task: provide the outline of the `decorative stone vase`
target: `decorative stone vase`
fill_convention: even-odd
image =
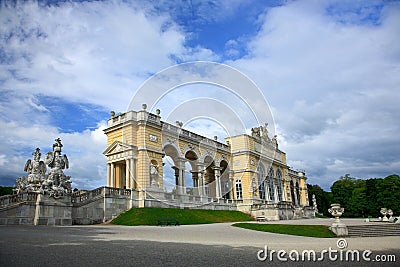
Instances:
[[[392,215],[393,217],[393,211],[390,209],[387,210],[387,215],[389,215],[389,219],[388,217],[389,222],[393,222],[394,217],[393,219]]]
[[[386,222],[390,220],[387,218],[388,213],[388,209],[386,208],[381,208],[380,212],[383,216],[382,221],[386,221]]]
[[[335,217],[335,223],[340,223],[340,221],[339,217],[343,214],[344,210],[344,208],[340,207],[340,204],[334,203],[336,204],[331,204],[331,207],[332,208],[328,209],[328,211],[331,215]]]

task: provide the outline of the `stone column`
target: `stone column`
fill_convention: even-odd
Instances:
[[[115,167],[114,163],[111,163],[111,173],[110,177],[111,175],[111,180],[110,187],[115,187]]]
[[[136,176],[135,172],[136,168],[136,164],[135,159],[129,159],[130,165],[130,179],[131,189],[134,189],[135,187],[135,182]]]
[[[200,194],[199,189],[199,185],[198,174],[200,174],[196,171],[191,171],[192,175],[193,183],[193,192],[195,196],[198,196]]]
[[[180,191],[182,195],[186,195],[186,188],[185,171],[185,165],[186,159],[182,158],[180,158],[179,161],[179,177],[180,187]]]
[[[170,167],[175,171],[175,180],[176,190],[176,194],[178,194],[179,196],[180,192],[180,183],[179,179],[180,173],[179,168],[178,168],[175,166]]]
[[[229,173],[230,190],[229,191],[230,199],[236,199],[236,197],[234,195],[234,173],[231,169],[229,172]]]
[[[215,179],[216,185],[216,198],[219,199],[220,199],[222,194],[221,191],[220,173],[221,168],[219,167],[213,167]]]
[[[125,185],[127,189],[131,189],[131,185],[130,170],[130,161],[131,160],[127,159],[125,161],[126,166],[125,171]]]
[[[111,173],[110,175],[111,169],[110,171],[111,167],[111,164],[109,163],[107,163],[107,179],[106,186],[110,186],[111,182]]]

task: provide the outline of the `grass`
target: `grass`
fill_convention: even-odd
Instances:
[[[249,221],[253,221],[252,217],[243,213],[236,211],[199,210],[191,209],[158,208],[132,208],[132,209],[120,215],[112,221],[112,224],[133,226],[142,225],[157,225],[158,218],[176,218],[181,225],[198,224],[203,224],[227,222]]]
[[[267,224],[245,223],[237,223],[233,225],[233,226],[252,230],[275,233],[292,235],[313,237],[326,238],[337,237],[332,231],[330,231],[328,227],[323,225],[298,225],[276,224]]]

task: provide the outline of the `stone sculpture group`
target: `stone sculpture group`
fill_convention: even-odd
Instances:
[[[71,186],[70,176],[66,176],[63,171],[63,169],[69,169],[69,164],[67,156],[61,154],[63,145],[58,137],[53,145],[53,151],[46,153],[44,161],[40,160],[41,157],[40,148],[37,148],[32,154],[34,160],[28,159],[23,170],[28,173],[27,177],[23,176],[16,179],[16,183],[14,191],[15,194],[30,192],[34,192],[48,195],[55,198],[61,198],[66,195],[70,195],[72,191]],[[47,167],[51,168],[46,175]]]

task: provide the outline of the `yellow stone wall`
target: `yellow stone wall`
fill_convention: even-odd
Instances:
[[[214,159],[216,166],[221,160],[223,154],[228,162],[229,169],[234,172],[233,189],[233,197],[236,198],[236,188],[235,183],[237,178],[242,181],[242,189],[243,199],[250,199],[259,194],[257,190],[253,196],[252,180],[258,183],[257,171],[257,167],[260,160],[263,162],[265,175],[267,175],[270,167],[268,162],[275,153],[275,159],[272,164],[275,176],[277,169],[281,169],[283,184],[283,193],[286,200],[291,198],[286,189],[290,184],[290,177],[288,173],[288,168],[286,164],[286,154],[278,149],[270,150],[274,148],[265,146],[260,150],[261,144],[257,142],[255,138],[245,134],[231,137],[225,139],[230,145],[230,151],[226,151],[227,147],[216,147],[212,150],[209,146],[196,143],[191,143],[199,158],[204,158],[207,149],[213,153]],[[111,126],[105,130],[107,137],[107,147],[111,146],[116,140],[125,144],[132,145],[138,149],[137,154],[127,157],[136,157],[135,183],[134,187],[138,189],[150,186],[150,162],[153,160],[158,163],[159,179],[158,180],[160,188],[163,189],[163,165],[162,160],[163,152],[162,143],[163,139],[161,126],[150,123],[143,123],[143,121],[136,121],[132,120],[126,123],[111,123]],[[189,144],[187,140],[183,138],[178,138],[177,143],[179,150],[180,156],[185,157],[184,153]],[[116,178],[125,172],[125,164],[116,164],[115,173]],[[300,196],[302,205],[306,203],[306,190],[300,190]],[[299,179],[299,187],[305,189],[305,179]],[[115,186],[122,187],[123,185],[121,181],[115,181]],[[266,151],[267,154],[259,155],[260,151]],[[214,141],[210,139],[208,143],[212,145]],[[173,135],[171,139],[177,139]]]

